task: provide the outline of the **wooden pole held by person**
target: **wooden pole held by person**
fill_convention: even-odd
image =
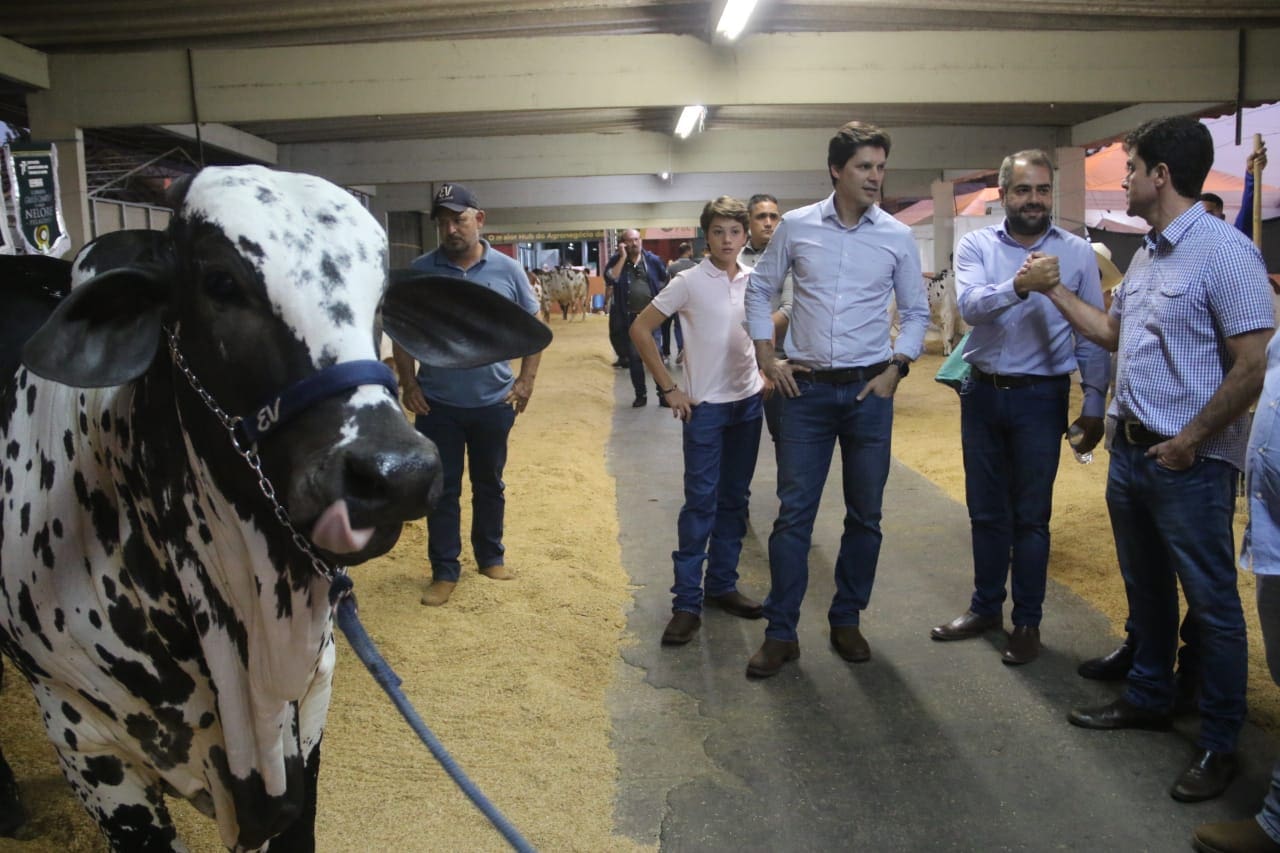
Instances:
[[[1259,157],[1254,157],[1252,172],[1254,192],[1252,202],[1252,218],[1253,242],[1260,251],[1262,244],[1262,218],[1261,214],[1262,202],[1262,168]],[[1260,133],[1254,133],[1254,151],[1255,155],[1262,151],[1262,137]]]

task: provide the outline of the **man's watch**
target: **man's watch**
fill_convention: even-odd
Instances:
[[[910,362],[906,359],[894,358],[890,360],[897,368],[900,378],[906,377],[910,371]]]

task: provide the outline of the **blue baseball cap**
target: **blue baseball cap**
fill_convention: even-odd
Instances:
[[[481,209],[477,198],[469,189],[459,183],[444,183],[438,188],[433,199],[430,217],[434,218],[438,209],[443,207],[456,212],[462,212],[469,208]]]

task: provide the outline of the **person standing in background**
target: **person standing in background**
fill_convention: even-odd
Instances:
[[[523,357],[516,377],[507,361],[470,369],[448,369],[419,365],[415,374],[413,356],[395,344],[393,354],[405,409],[416,415],[414,427],[437,446],[442,466],[442,493],[427,517],[428,549],[432,580],[420,601],[427,606],[446,604],[460,578],[460,497],[465,456],[468,461],[472,495],[471,544],[480,574],[494,580],[508,580],[515,575],[505,563],[503,536],[505,505],[503,473],[507,457],[508,436],[517,415],[525,410],[531,397],[541,353]],[[497,292],[535,314],[539,311],[525,271],[516,260],[493,249],[481,236],[485,215],[475,195],[462,184],[444,183],[434,197],[430,216],[436,223],[440,246],[411,262],[412,270],[465,279]]]
[[[607,298],[611,305],[610,321],[612,330],[614,322],[614,311],[618,311],[621,334],[625,337],[628,366],[635,396],[632,407],[637,408],[647,405],[647,395],[645,383],[645,368],[628,335],[628,330],[635,319],[668,281],[666,267],[657,255],[643,248],[640,232],[634,228],[622,232],[619,249],[606,263],[604,271]]]

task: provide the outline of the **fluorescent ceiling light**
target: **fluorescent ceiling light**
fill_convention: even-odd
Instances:
[[[706,111],[702,105],[691,105],[684,108],[679,118],[674,131],[675,135],[681,138],[687,138],[695,129],[699,127]]]
[[[727,0],[724,10],[716,27],[716,32],[722,35],[726,39],[731,41],[737,38],[745,27],[756,5],[757,0]]]
[[[669,172],[663,172],[658,174],[661,181],[668,181],[671,176]]]

